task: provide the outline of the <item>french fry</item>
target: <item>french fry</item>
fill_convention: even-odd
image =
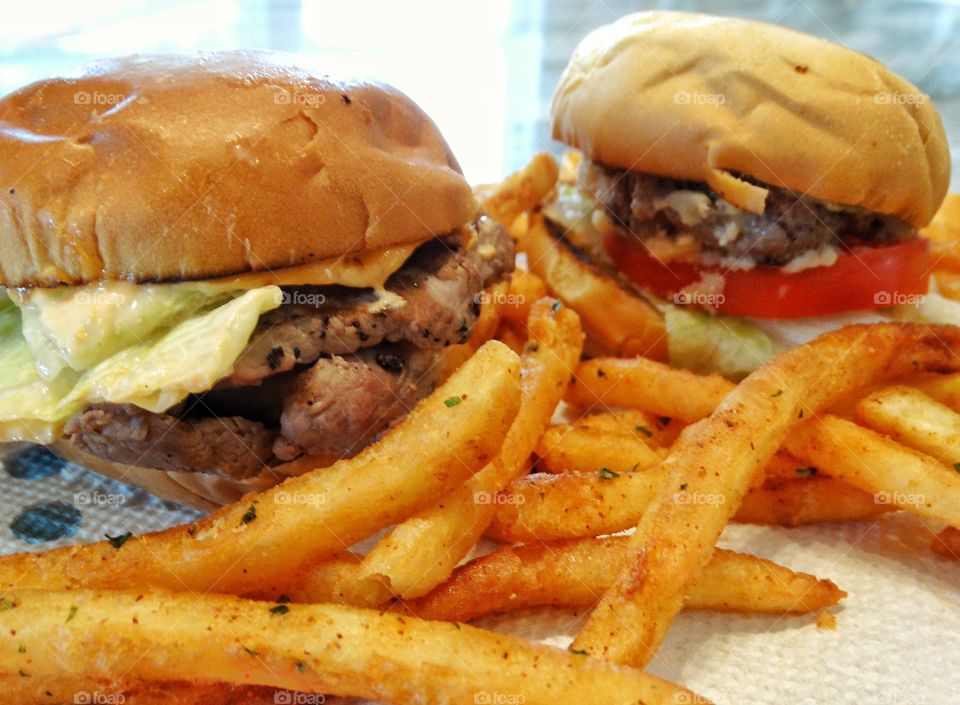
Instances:
[[[932,398],[955,411],[960,411],[960,373],[950,375],[923,375],[910,381],[910,385]]]
[[[108,542],[63,548],[39,555],[19,554],[0,558],[0,589],[19,587],[55,588],[152,586],[186,590],[243,593],[274,590],[290,573],[330,555],[427,506],[463,482],[496,455],[518,408],[520,360],[504,345],[492,340],[380,441],[353,458],[327,468],[290,479],[264,492],[252,495],[193,524],[128,540],[119,546]]]
[[[960,560],[960,530],[953,527],[948,526],[936,536],[931,546],[934,553],[953,560]]]
[[[645,358],[626,359],[598,358],[581,363],[568,390],[567,401],[582,408],[599,411],[612,407],[642,410],[651,414],[691,423],[707,417],[736,386],[718,375],[700,375]]]
[[[877,391],[860,401],[856,408],[855,419],[859,423],[889,436],[902,444],[927,454],[960,471],[960,415],[917,389],[903,386],[894,386]]]
[[[535,210],[556,185],[559,172],[559,167],[554,157],[549,152],[541,152],[534,156],[528,164],[499,183],[480,186],[475,189],[477,197],[486,212],[505,227],[509,228],[519,216],[528,211]]]
[[[488,466],[444,497],[441,502],[402,522],[379,541],[364,559],[361,580],[367,584],[380,583],[383,587],[380,597],[366,606],[376,606],[393,595],[409,598],[424,594],[446,579],[483,534],[494,513],[496,493],[512,479],[526,470],[526,462],[560,399],[581,354],[583,335],[576,314],[553,299],[542,299],[532,307],[528,325],[530,341],[522,358],[522,396],[520,409],[504,440],[499,454]]]
[[[488,614],[541,606],[591,607],[610,586],[626,557],[628,538],[609,537],[602,539],[591,538],[553,544],[533,544],[516,547],[505,547],[460,567],[450,580],[408,606],[413,613],[424,618],[466,621]],[[718,549],[692,584],[685,602],[685,608],[782,614],[818,611],[835,604],[846,595],[831,582],[793,571],[775,563],[752,556]]]
[[[663,458],[658,450],[651,448],[636,431],[632,435],[569,425],[560,425],[549,428],[541,437],[536,449],[538,468],[550,473],[593,472],[605,468],[621,472],[644,469],[655,465]]]
[[[521,354],[526,345],[526,335],[514,325],[508,322],[504,321],[498,329],[495,338],[505,344],[518,355]]]
[[[874,431],[833,415],[825,415],[800,425],[786,442],[791,453],[813,465],[830,468],[831,474],[872,495],[877,503],[896,506],[924,517],[938,520],[960,528],[960,472],[927,455],[904,447],[895,441]]]
[[[856,488],[839,479],[823,476],[801,479],[783,479],[766,482],[763,487],[751,489],[745,496],[733,520],[740,523],[785,526],[798,526],[819,523],[832,523],[872,519],[888,512],[895,511],[896,507],[875,502],[874,495]]]
[[[848,326],[779,355],[741,382],[706,419],[686,428],[659,468],[664,475],[656,496],[631,537],[628,556],[620,576],[588,618],[572,647],[619,663],[641,665],[648,663],[680,608],[689,582],[709,560],[721,531],[734,514],[753,479],[775,453],[804,410],[814,414],[859,389],[913,371],[951,372],[960,368],[960,327],[898,324]],[[832,463],[812,463],[834,471]]]
[[[124,705],[274,705],[278,702],[299,702],[295,693],[287,692],[280,693],[274,688],[223,683],[172,681],[125,681],[113,683],[87,677],[39,678],[16,675],[0,675],[0,689],[4,694],[5,702],[21,705],[50,705],[54,703],[116,703]],[[331,699],[324,702],[335,705]]]
[[[537,301],[547,296],[547,287],[543,280],[535,274],[517,270],[512,275],[510,285],[503,310],[504,319],[515,325],[522,327],[526,326],[532,306]]]
[[[575,427],[632,435],[638,435],[658,447],[667,447],[673,444],[684,426],[681,421],[663,416],[656,416],[634,409],[619,410],[584,414],[573,422]]]
[[[334,605],[280,605],[215,594],[202,595],[156,591],[28,591],[7,592],[0,615],[0,671],[12,676],[24,672],[26,678],[59,678],[74,672],[105,679],[191,680],[260,685],[308,692],[360,697],[400,704],[469,703],[492,693],[508,694],[527,705],[555,705],[558,692],[583,704],[643,702],[648,705],[674,705],[695,694],[642,672],[467,626]],[[50,649],[51,635],[56,635],[56,649]]]
[[[931,259],[931,264],[934,270],[946,270],[954,272],[960,272],[960,194],[948,194],[931,223],[921,230],[921,234],[930,241]]]
[[[588,349],[589,354],[636,356],[641,355],[662,360],[667,359],[667,341],[662,315],[649,303],[592,264],[582,258],[567,244],[560,242],[551,235],[540,213],[530,215],[528,229],[518,243],[520,250],[526,253],[530,270],[540,276],[546,283],[550,291],[579,314],[588,341],[598,350]]]

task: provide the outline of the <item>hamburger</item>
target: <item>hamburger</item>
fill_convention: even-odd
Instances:
[[[145,55],[100,62],[69,75],[39,81],[0,99],[0,317],[0,440],[51,444],[62,455],[192,504],[230,500],[245,491],[359,451],[400,418],[492,332],[481,320],[514,266],[513,242],[501,227],[480,214],[470,186],[437,127],[412,100],[387,84],[318,76],[287,55],[233,51],[195,56]]]
[[[678,365],[740,378],[778,351],[846,323],[904,317],[960,323],[957,307],[928,291],[931,267],[928,243],[917,231],[930,222],[945,196],[950,178],[949,150],[939,116],[929,97],[870,57],[814,37],[765,23],[682,12],[648,12],[630,15],[593,32],[579,44],[556,89],[551,108],[553,137],[578,150],[576,172],[544,209],[548,236],[531,260],[549,279],[554,247],[565,248],[615,281],[617,289],[584,298],[579,309],[587,327],[611,331],[599,352],[667,356]],[[625,292],[636,300],[627,316],[614,302]]]

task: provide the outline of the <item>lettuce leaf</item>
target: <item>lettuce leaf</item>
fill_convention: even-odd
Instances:
[[[150,411],[163,412],[190,394],[208,390],[219,379],[230,374],[234,363],[245,347],[261,315],[281,305],[282,291],[278,286],[268,286],[252,290],[210,311],[185,320],[154,341],[125,348],[83,374],[76,386],[64,400],[64,405],[104,402],[134,404]]]
[[[90,369],[126,347],[148,341],[160,331],[168,328],[202,310],[211,308],[230,298],[230,294],[205,292],[192,282],[174,284],[138,285],[128,282],[111,282],[78,287],[38,288],[16,295],[23,321],[23,334],[36,360],[38,370],[44,378],[53,378],[66,367],[79,371]]]
[[[741,379],[764,363],[781,349],[758,327],[745,319],[729,317],[662,302],[659,306],[664,315],[671,365],[700,373],[716,373],[733,380]]]

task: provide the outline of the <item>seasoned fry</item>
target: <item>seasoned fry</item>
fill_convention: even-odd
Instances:
[[[932,550],[938,555],[955,560],[960,560],[960,530],[953,527],[947,527],[937,535],[932,544]]]
[[[520,360],[506,346],[491,340],[432,395],[423,401],[384,439],[353,458],[293,479],[225,508],[193,524],[129,540],[119,548],[108,542],[64,548],[39,555],[21,554],[0,558],[0,585],[4,589],[16,587],[64,588],[69,587],[153,586],[187,590],[241,593],[268,591],[303,566],[330,555],[423,508],[464,481],[496,455],[518,408]]]
[[[459,568],[450,580],[422,598],[408,605],[413,613],[425,618],[466,621],[488,614],[541,606],[588,607],[594,605],[610,586],[627,557],[628,538],[610,537],[603,539],[591,538],[553,544],[533,544],[517,547],[505,547]],[[752,556],[719,549],[694,581],[685,602],[685,608],[782,614],[816,611],[835,604],[846,595],[831,582],[792,571],[775,563]]]
[[[863,425],[890,436],[901,443],[931,456],[950,466],[960,466],[960,415],[918,390],[903,386],[895,386],[877,391],[860,401],[856,408],[856,420]]]
[[[761,487],[752,489],[746,494],[733,520],[742,523],[787,526],[798,526],[816,523],[855,521],[871,519],[891,511],[896,511],[896,506],[875,503],[874,495],[856,488],[839,479],[823,476],[802,479],[784,479],[769,481]]]
[[[936,270],[946,270],[960,273],[960,194],[947,194],[946,198],[930,223],[920,233],[930,241],[931,257],[931,265]]]
[[[557,242],[547,229],[542,215],[538,213],[530,215],[529,228],[517,245],[526,253],[530,269],[544,280],[552,293],[578,313],[588,340],[600,350],[587,350],[591,354],[607,354],[630,356],[642,355],[662,360],[667,359],[667,342],[662,315],[650,304],[593,265],[580,258],[565,244]],[[595,305],[598,300],[603,302],[602,308]]]
[[[550,473],[593,472],[605,468],[619,472],[625,472],[635,469],[643,469],[656,465],[661,459],[661,454],[646,443],[638,433],[628,434],[579,427],[574,425],[553,426],[544,433],[537,445],[538,468]]]
[[[604,410],[610,407],[637,409],[656,415],[691,423],[707,417],[734,388],[734,384],[717,375],[700,375],[645,358],[627,359],[599,358],[580,363],[567,395],[567,402],[591,410]]]
[[[960,373],[950,375],[924,375],[915,380],[911,380],[911,385],[935,400],[955,411],[960,411]]]
[[[498,329],[495,338],[505,344],[518,355],[522,353],[527,341],[525,333],[521,331],[514,325],[504,321]]]
[[[8,674],[27,673],[26,677],[55,678],[79,672],[93,678],[140,678],[230,682],[359,697],[402,704],[431,702],[470,703],[490,693],[509,694],[528,705],[555,705],[558,692],[582,704],[643,702],[648,705],[674,705],[695,694],[642,672],[619,668],[604,662],[467,626],[332,605],[279,605],[214,594],[202,595],[158,591],[102,592],[78,591],[14,591],[3,596],[7,609],[0,611],[0,670]],[[48,646],[52,634],[56,634],[56,650]]]
[[[663,475],[656,468],[651,470],[617,474],[605,472],[559,474],[537,473],[518,479],[511,483],[498,499],[495,514],[486,533],[487,537],[500,543],[526,543],[545,542],[615,533],[635,526],[655,496]]]
[[[624,409],[622,410],[584,414],[573,422],[576,427],[638,436],[657,447],[668,447],[674,443],[684,425],[681,421],[664,416],[655,416],[636,409]]]
[[[481,186],[475,189],[477,197],[486,212],[505,227],[509,228],[519,216],[538,207],[556,184],[559,172],[559,167],[554,157],[549,152],[541,152],[534,156],[528,164],[499,183]]]
[[[515,271],[512,275],[503,310],[504,320],[521,327],[525,327],[533,304],[537,301],[547,296],[547,287],[543,280],[535,274],[522,271]]]
[[[408,598],[424,594],[446,579],[483,534],[494,513],[496,493],[512,479],[526,470],[526,462],[560,399],[581,354],[583,335],[576,314],[553,299],[542,299],[532,308],[528,326],[530,341],[522,358],[522,396],[520,410],[509,429],[498,457],[481,471],[443,498],[442,502],[407,519],[379,541],[364,560],[361,579],[367,583],[381,583],[383,590],[375,602],[364,602],[365,606],[376,606],[393,595]]]
[[[895,441],[847,420],[830,414],[800,425],[787,441],[787,448],[798,457],[813,465],[829,467],[831,474],[872,495],[878,504],[897,506],[921,516],[942,521],[955,527],[960,527],[960,472],[928,456],[904,447]]]
[[[955,372],[960,366],[960,329],[947,326],[882,325],[849,326],[777,356],[747,378],[731,392],[708,418],[685,429],[660,468],[664,477],[652,506],[644,513],[630,542],[629,558],[619,578],[587,620],[573,647],[621,663],[641,665],[649,661],[680,608],[689,582],[708,561],[723,527],[733,516],[757,472],[769,461],[804,410],[814,413],[859,389],[913,371]],[[831,462],[810,462],[814,465],[834,468]]]
[[[202,683],[178,681],[129,681],[110,683],[89,677],[40,678],[16,675],[0,675],[0,692],[4,693],[5,702],[21,705],[50,705],[54,703],[115,703],[125,705],[274,705],[293,693],[286,692],[278,698],[278,689],[268,687],[219,683]],[[331,699],[324,702],[335,705]],[[287,702],[294,702],[292,697]]]

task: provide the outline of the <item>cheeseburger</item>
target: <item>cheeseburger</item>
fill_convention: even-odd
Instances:
[[[551,238],[617,278],[620,286],[649,301],[644,313],[606,323],[623,329],[617,353],[668,354],[676,364],[741,377],[777,351],[844,323],[902,316],[941,317],[960,323],[960,316],[927,291],[930,269],[928,244],[917,231],[931,221],[949,184],[949,151],[938,113],[927,96],[872,58],[817,38],[760,22],[679,12],[651,12],[627,16],[588,35],[576,50],[557,87],[552,104],[553,136],[582,153],[574,183],[565,184],[545,211]],[[603,317],[604,302],[580,308],[586,319]]]
[[[201,494],[219,500],[231,498],[220,481],[243,488],[359,451],[409,410],[490,330],[477,327],[487,288],[500,284],[513,268],[513,243],[499,226],[480,215],[470,187],[436,126],[412,100],[388,85],[318,76],[283,55],[243,52],[194,56],[137,56],[95,64],[73,75],[42,80],[0,99],[0,334],[0,439],[43,442],[99,468],[116,466],[136,482],[138,467],[176,476],[200,474],[210,478]]]

